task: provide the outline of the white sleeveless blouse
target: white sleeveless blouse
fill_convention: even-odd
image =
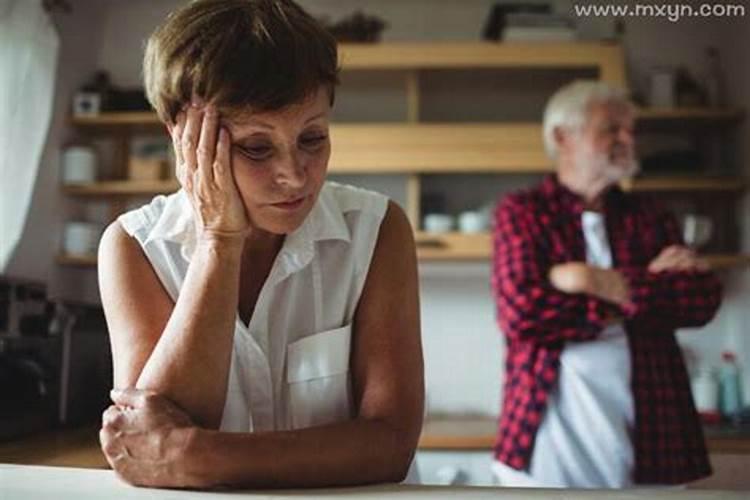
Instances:
[[[353,416],[349,369],[350,350],[353,316],[362,291],[387,205],[385,196],[358,188],[327,182],[322,189],[318,200],[301,227],[287,236],[259,296],[250,322],[247,326],[236,316],[232,358],[221,430],[235,432],[253,432],[297,429],[347,420]],[[120,216],[119,220],[125,231],[137,240],[171,298],[175,302],[186,276],[196,237],[190,203],[183,190],[169,196],[157,196],[149,204]]]

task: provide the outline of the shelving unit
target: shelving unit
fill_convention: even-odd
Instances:
[[[406,211],[415,229],[419,259],[424,260],[487,260],[491,252],[490,234],[428,234],[420,231],[422,186],[423,175],[460,174],[540,174],[552,171],[552,164],[544,153],[540,123],[502,123],[498,122],[448,123],[420,122],[422,101],[420,79],[424,71],[502,68],[531,69],[594,69],[600,79],[618,85],[625,85],[624,56],[621,46],[607,43],[514,43],[448,42],[436,43],[341,44],[340,61],[343,72],[374,71],[391,72],[403,79],[407,121],[383,123],[332,123],[330,132],[333,145],[329,168],[331,174],[351,174],[402,175],[406,184]],[[71,122],[85,134],[116,138],[123,164],[127,156],[127,145],[133,134],[143,131],[163,131],[164,127],[153,112],[107,113],[91,117],[73,117]],[[745,188],[745,181],[737,177],[704,177],[688,175],[674,175],[655,178],[639,178],[622,184],[623,189],[633,192],[741,193]],[[112,180],[87,185],[67,186],[63,190],[70,196],[111,201],[113,217],[123,208],[126,197],[147,196],[172,192],[178,188],[177,181],[135,182],[124,180]],[[739,120],[745,115],[738,109],[678,108],[674,109],[638,109],[638,121],[645,124],[670,122],[724,125]],[[721,267],[749,264],[747,257],[721,256],[713,260]],[[60,257],[60,265],[85,266],[95,265],[95,259]],[[125,178],[123,165],[119,170],[121,178]]]
[[[554,68],[587,67],[594,65],[602,69],[602,79],[614,83],[624,83],[624,73],[621,61],[623,54],[622,49],[619,45],[605,42],[561,42],[539,43],[508,42],[499,44],[491,42],[394,42],[375,44],[340,44],[340,64],[344,70],[428,69],[433,68],[443,69],[497,67],[527,68],[532,67]]]
[[[714,122],[730,122],[742,119],[745,115],[743,110],[736,108],[676,107],[678,108],[637,108],[637,120],[646,121],[675,120],[706,120]],[[73,125],[84,127],[115,127],[130,126],[163,128],[163,124],[159,120],[156,114],[152,112],[116,112],[112,113],[104,113],[94,116],[75,116],[70,119]]]
[[[94,183],[72,185],[68,185],[63,188],[65,193],[72,196],[85,197],[120,197],[143,196],[171,193],[179,189],[179,183],[175,180],[149,181],[134,181],[122,180],[120,181],[106,181]]]
[[[684,108],[639,108],[637,114],[639,120],[655,121],[662,120],[706,120],[714,122],[728,122],[740,120],[745,114],[742,110],[734,108],[721,108],[688,107]]]
[[[330,128],[331,139],[334,144],[328,172],[336,174],[487,173],[544,173],[552,171],[552,165],[544,153],[540,124],[419,124],[386,123],[382,124],[332,124]],[[745,181],[739,177],[661,176],[650,178],[641,178],[623,183],[623,189],[648,191],[683,190],[735,191],[745,189]],[[64,186],[65,192],[71,195],[85,196],[95,194],[134,195],[167,192],[177,185],[174,181],[148,183],[124,180],[101,182],[87,186]],[[94,118],[74,119],[74,124],[87,127],[111,127],[126,125],[146,126],[159,123],[154,113],[107,113]],[[689,119],[694,113],[689,109],[684,118]]]
[[[96,267],[97,263],[97,258],[95,255],[85,256],[75,256],[62,254],[57,257],[56,262],[60,265],[75,267]]]
[[[451,233],[436,234],[422,233],[415,234],[417,246],[417,253],[419,260],[424,262],[455,261],[486,261],[490,259],[492,251],[491,246],[492,236],[488,233],[473,234]],[[728,255],[716,254],[704,256],[714,270],[724,270],[742,266],[750,266],[750,255]],[[98,258],[94,255],[86,256],[79,256],[59,255],[56,260],[58,264],[68,266],[85,268],[90,267],[96,267]]]
[[[657,177],[628,179],[620,183],[623,190],[629,192],[689,192],[736,193],[742,192],[747,188],[746,182],[743,178],[727,176],[726,177],[676,176],[661,176]]]

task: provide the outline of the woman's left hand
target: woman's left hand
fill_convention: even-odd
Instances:
[[[100,442],[103,453],[114,470],[120,477],[129,483],[140,486],[163,487],[197,487],[202,485],[189,471],[185,450],[191,432],[195,427],[187,414],[166,398],[152,391],[126,389],[112,391],[111,396],[115,404],[109,407],[103,414]]]

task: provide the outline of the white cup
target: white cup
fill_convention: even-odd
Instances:
[[[425,215],[423,222],[423,227],[426,232],[441,233],[449,232],[453,227],[454,219],[451,215],[434,213]]]
[[[97,160],[95,151],[91,147],[83,146],[69,146],[62,154],[62,179],[64,184],[90,183],[96,181],[96,164]]]
[[[97,251],[99,243],[104,227],[100,224],[85,222],[69,222],[65,225],[63,241],[63,249],[66,255],[83,256],[88,256],[95,255]]]
[[[458,218],[458,226],[460,231],[464,233],[479,233],[485,231],[487,227],[486,218],[481,212],[468,211],[460,214]]]

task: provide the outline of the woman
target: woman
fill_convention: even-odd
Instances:
[[[99,280],[114,356],[114,404],[104,413],[100,441],[111,467],[125,480],[135,485],[202,488],[223,485],[253,487],[306,487],[360,484],[403,480],[412,461],[422,422],[423,383],[416,262],[411,226],[401,209],[379,194],[324,181],[330,153],[329,118],[337,77],[336,42],[302,9],[289,0],[206,0],[191,3],[170,16],[148,41],[144,63],[146,92],[173,139],[180,191],[120,217],[105,232],[100,247]]]

